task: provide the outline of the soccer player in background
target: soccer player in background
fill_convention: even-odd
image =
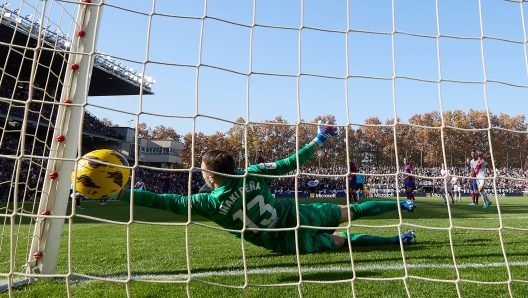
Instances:
[[[365,202],[370,196],[370,190],[368,184],[364,183],[363,190],[363,192],[365,196]]]
[[[478,153],[474,150],[470,153],[473,158],[472,163],[472,168],[474,169],[477,180],[477,185],[478,189],[477,193],[481,193],[484,203],[483,209],[487,209],[493,203],[489,199],[487,193],[485,189],[486,185],[486,178],[488,175],[487,168],[487,164],[485,160],[477,154]],[[479,156],[476,158],[475,160],[475,156]]]
[[[416,201],[413,192],[416,188],[415,184],[414,177],[407,174],[412,174],[414,173],[412,165],[408,159],[409,158],[404,158],[404,185],[406,189],[406,195],[408,200]]]
[[[158,194],[146,191],[125,189],[116,197],[128,203],[131,199],[137,205],[164,210],[187,216],[189,207],[192,213],[208,218],[226,229],[240,231],[245,228],[244,239],[253,244],[280,253],[295,253],[297,250],[296,237],[300,253],[305,253],[328,249],[337,249],[348,246],[349,240],[352,246],[368,245],[411,244],[416,240],[414,232],[410,230],[393,237],[386,237],[358,234],[349,234],[345,231],[335,232],[335,228],[340,224],[352,220],[357,220],[365,216],[373,216],[396,210],[414,211],[414,203],[410,201],[371,201],[360,204],[341,205],[326,203],[296,204],[295,200],[275,200],[268,186],[268,182],[274,178],[251,175],[284,175],[297,169],[297,161],[301,167],[310,159],[326,140],[337,134],[337,128],[328,123],[324,124],[320,120],[316,137],[296,153],[287,158],[270,163],[253,165],[247,169],[248,173],[244,179],[245,172],[235,172],[236,177],[227,177],[235,171],[235,161],[233,155],[221,150],[209,150],[203,157],[201,165],[203,176],[208,186],[214,189],[209,193],[200,193],[189,196],[176,194]],[[268,229],[292,228],[297,226],[297,219],[302,226],[312,226],[321,228],[303,228],[296,230],[272,231]],[[236,237],[241,238],[241,232],[230,232]],[[298,211],[300,218],[296,218]]]
[[[459,177],[453,176],[451,179],[451,185],[454,198],[455,202],[457,199],[460,203],[461,201],[461,195],[462,191]]]
[[[356,191],[357,183],[357,175],[354,173],[357,173],[357,168],[354,162],[350,162],[350,170],[353,174],[350,174],[348,182],[349,184],[349,199],[352,198],[353,202],[358,205],[358,200]]]
[[[75,195],[76,205],[78,210],[84,210],[85,208],[81,206],[81,202],[83,197],[82,196],[79,192],[76,192]]]
[[[358,196],[362,195],[363,197],[363,201],[366,202],[366,196],[364,192],[363,193],[364,185],[364,176],[358,173],[357,175],[356,173],[356,189],[355,187],[356,192],[356,196],[360,197]]]
[[[142,178],[138,178],[137,182],[136,182],[134,187],[135,189],[146,190],[146,187],[143,181],[142,182]]]
[[[468,204],[471,206],[477,206],[478,204],[478,189],[476,181],[476,176],[475,171],[472,167],[470,158],[467,158],[466,163],[466,169],[468,173],[467,175],[471,178],[468,179],[468,186],[470,194],[472,199],[472,203]]]
[[[452,192],[451,182],[450,171],[445,168],[444,164],[441,164],[441,173],[442,177],[444,177],[441,181],[440,193],[442,196],[444,201],[444,205],[447,205],[447,194],[451,199],[451,201],[453,205],[455,203],[454,198]]]
[[[163,173],[161,178],[162,180],[162,185],[161,192],[162,194],[166,194],[169,193],[171,185],[173,174],[172,176],[172,172],[168,171],[167,171]],[[167,169],[170,167],[166,164],[163,168]]]

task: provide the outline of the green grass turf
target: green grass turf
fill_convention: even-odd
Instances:
[[[25,287],[1,294],[0,297],[125,297],[185,297],[189,294],[193,297],[297,297],[352,297],[354,292],[357,297],[408,297],[407,291],[414,297],[481,297],[526,297],[528,290],[528,269],[527,241],[528,197],[499,197],[500,214],[496,203],[488,209],[468,206],[469,197],[464,197],[464,202],[451,205],[450,214],[440,198],[418,198],[416,213],[402,213],[402,230],[414,229],[418,240],[417,244],[402,249],[398,246],[354,247],[350,253],[348,249],[301,255],[280,255],[241,241],[225,232],[210,227],[218,227],[204,218],[193,217],[193,222],[187,226],[174,224],[185,222],[185,217],[147,208],[134,207],[134,220],[157,224],[137,222],[126,225],[130,218],[130,205],[120,202],[109,202],[103,207],[97,202],[82,202],[85,209],[78,214],[119,222],[107,223],[79,216],[72,217],[72,232],[69,236],[68,224],[64,228],[57,270],[58,275],[71,273],[69,285],[64,279],[40,280]],[[398,233],[399,216],[396,211],[375,217],[365,217],[352,222],[351,232],[390,236]],[[9,245],[10,241],[4,237],[0,259],[0,274],[8,274]],[[21,265],[26,256],[22,253],[13,271],[24,272]],[[16,227],[25,232],[29,226],[15,218]],[[344,199],[327,199],[322,201],[343,204]],[[305,198],[301,203],[314,201]],[[127,253],[127,240],[131,250]],[[185,234],[188,233],[188,250]],[[70,249],[71,263],[67,258]],[[188,279],[189,269],[193,276]],[[17,247],[23,252],[26,247]]]

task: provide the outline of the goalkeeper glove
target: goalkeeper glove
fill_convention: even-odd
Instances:
[[[328,126],[334,123],[329,121],[325,124],[322,120],[319,120],[318,124],[318,132],[317,136],[311,141],[313,142],[320,148],[322,145],[327,139],[337,135],[337,127],[332,126]]]

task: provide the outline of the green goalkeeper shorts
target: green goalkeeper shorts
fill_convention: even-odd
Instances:
[[[300,226],[311,226],[314,228],[298,228],[298,244],[300,253],[308,253],[328,249],[335,249],[339,248],[335,243],[331,236],[333,229],[321,229],[317,227],[338,227],[341,219],[341,213],[339,208],[336,204],[322,203],[314,203],[310,204],[303,204],[299,205]],[[296,235],[294,230],[290,231],[281,232],[277,240],[279,245],[275,246],[275,251],[283,253],[296,253]],[[293,209],[286,222],[287,227],[295,227],[297,224],[295,209]]]

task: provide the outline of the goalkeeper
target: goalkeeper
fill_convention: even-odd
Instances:
[[[297,213],[295,200],[275,200],[268,186],[269,177],[255,176],[251,174],[270,175],[283,175],[297,168],[297,157],[301,166],[307,162],[328,138],[336,135],[338,129],[329,122],[325,124],[319,121],[317,136],[295,154],[287,158],[270,163],[261,163],[250,166],[245,182],[243,176],[245,172],[235,172],[235,160],[229,153],[219,150],[207,151],[202,160],[202,173],[207,185],[212,188],[211,192],[191,195],[190,202],[188,196],[176,194],[158,194],[142,190],[123,190],[118,199],[129,203],[132,191],[134,204],[168,211],[182,215],[188,215],[189,202],[192,214],[197,214],[210,219],[225,229],[242,231],[245,223],[244,240],[251,243],[279,253],[296,253],[296,240],[295,229],[279,231],[269,229],[293,228],[297,226]],[[349,212],[352,220],[356,220],[364,216],[373,216],[398,209],[398,201],[371,201],[356,205],[341,205],[326,203],[298,204],[299,225],[318,227],[338,227],[341,223],[349,221]],[[351,241],[352,246],[399,244],[401,239],[403,244],[411,244],[415,242],[414,232],[410,230],[393,237],[383,237],[359,234],[349,234],[345,231],[336,232],[332,229],[298,228],[298,244],[300,253],[306,253],[329,249],[338,249],[348,245],[347,241]],[[401,201],[401,210],[414,211],[413,201]],[[241,177],[229,177],[216,173],[240,175]],[[241,232],[231,232],[235,236],[241,239]],[[245,211],[242,203],[244,195],[246,202]]]

